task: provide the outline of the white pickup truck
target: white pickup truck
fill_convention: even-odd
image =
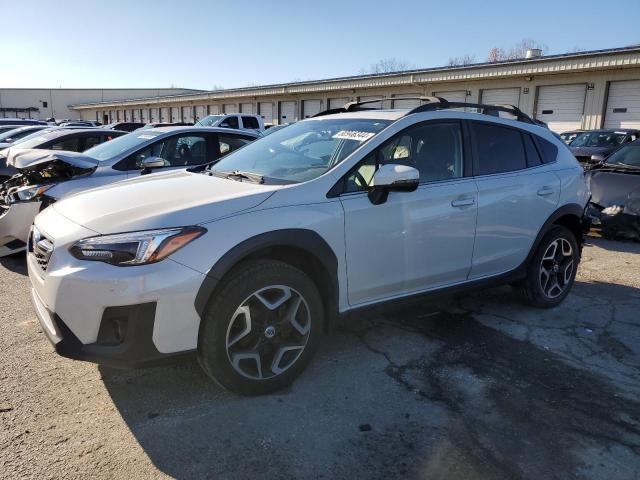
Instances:
[[[196,125],[211,127],[218,127],[252,131],[256,133],[262,133],[265,129],[264,123],[261,115],[234,113],[232,114],[218,114],[206,116],[197,122]]]

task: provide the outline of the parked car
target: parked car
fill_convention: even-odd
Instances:
[[[561,133],[560,132],[560,137],[563,141],[567,145],[571,143],[578,135],[584,132],[584,130],[571,130],[573,131],[569,131]]]
[[[32,150],[62,150],[74,152],[82,152],[103,142],[122,135],[126,132],[92,128],[54,127],[47,128],[33,133],[7,148],[0,150],[0,183],[18,172],[15,166],[17,157],[29,153],[33,154]],[[35,156],[41,156],[42,152],[36,152]]]
[[[172,127],[125,134],[121,132],[93,128],[90,132],[98,132],[105,137],[120,136],[112,141],[98,145],[82,153],[66,151],[30,151],[14,158],[13,165],[19,173],[0,186],[0,213],[0,237],[0,257],[16,253],[25,249],[29,229],[36,214],[45,207],[52,204],[64,196],[84,190],[130,178],[134,178],[158,169],[169,170],[203,166],[216,161],[226,154],[258,138],[255,133],[196,127]],[[157,201],[164,202],[160,196]]]
[[[41,120],[29,119],[7,118],[0,118],[0,125],[46,125],[46,122],[40,121]]]
[[[640,130],[630,129],[618,129],[614,130],[608,129],[601,129],[597,130],[592,130],[579,133],[568,146],[576,158],[580,163],[587,164],[592,163],[591,159],[592,155],[607,155],[622,145],[640,138]]]
[[[138,122],[116,122],[104,126],[104,128],[108,128],[116,130],[131,132],[143,127],[146,123]]]
[[[168,127],[175,126],[192,126],[193,124],[194,123],[180,122],[171,122],[173,123],[165,122],[161,122],[157,123],[148,123],[141,127],[136,130],[146,130],[154,128]]]
[[[59,125],[63,127],[67,127],[71,126],[78,127],[96,127],[101,126],[100,122],[95,121],[81,120],[76,120],[74,121],[68,121],[60,123]]]
[[[269,126],[268,128],[264,130],[261,134],[262,137],[270,135],[292,124],[290,123],[285,123],[287,124],[275,125]]]
[[[0,135],[10,130],[12,130],[20,127],[20,125],[3,125],[1,126],[0,127]]]
[[[10,147],[13,144],[28,136],[41,131],[50,127],[46,125],[31,125],[27,126],[14,126],[9,130],[1,134],[0,135],[0,150]]]
[[[198,121],[195,125],[227,128],[253,131],[258,133],[265,131],[264,121],[260,115],[246,114],[223,114],[219,115],[210,115]]]
[[[308,364],[323,332],[352,311],[422,295],[509,282],[516,285],[534,307],[558,306],[571,290],[580,257],[583,213],[588,197],[583,171],[562,141],[521,113],[522,122],[475,113],[446,110],[448,103],[440,101],[410,110],[359,110],[356,103],[338,113],[308,118],[248,145],[200,172],[182,171],[156,174],[102,187],[63,199],[36,216],[27,259],[33,301],[43,329],[62,356],[114,365],[135,366],[195,351],[205,372],[228,389],[245,394],[265,393],[287,386]]]
[[[624,145],[609,156],[590,168],[585,174],[592,195],[587,213],[593,224],[601,230],[603,236],[607,238],[622,238],[640,240],[640,139]]]

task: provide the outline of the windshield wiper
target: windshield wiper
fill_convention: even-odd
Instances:
[[[211,173],[217,176],[224,178],[233,179],[248,180],[255,183],[264,184],[264,176],[255,173],[237,170],[233,171],[226,171],[210,170]]]

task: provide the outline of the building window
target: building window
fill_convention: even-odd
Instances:
[[[42,102],[43,108],[48,108],[48,102],[44,101]]]

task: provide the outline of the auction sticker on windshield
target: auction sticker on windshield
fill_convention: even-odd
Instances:
[[[363,142],[369,139],[375,135],[375,133],[369,132],[357,131],[343,130],[336,133],[332,138],[341,139],[355,140],[356,141]]]

